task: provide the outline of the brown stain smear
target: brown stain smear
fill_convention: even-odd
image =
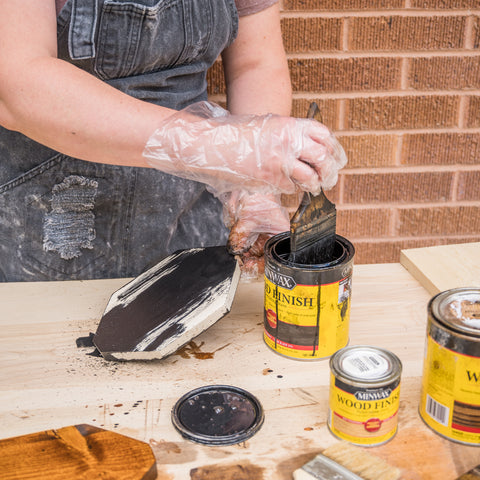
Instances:
[[[193,469],[190,472],[190,476],[191,480],[264,480],[264,474],[263,476],[264,469],[260,467],[247,462],[242,464],[218,465],[213,465],[205,466]]]
[[[213,359],[216,352],[220,351],[231,344],[227,344],[219,348],[213,352],[205,352],[201,351],[201,347],[203,346],[205,342],[201,342],[199,345],[193,340],[178,350],[175,354],[183,358],[188,359],[193,357],[199,360]]]
[[[194,444],[185,442],[177,443],[173,442],[169,442],[162,440],[158,441],[154,439],[150,439],[149,443],[155,456],[158,465],[181,464],[195,461],[197,456]]]

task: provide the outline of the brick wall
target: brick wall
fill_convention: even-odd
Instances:
[[[480,0],[282,0],[282,26],[294,91],[293,116],[305,117],[310,101],[315,101],[321,106],[323,121],[335,133],[347,152],[349,163],[340,176],[337,186],[326,195],[337,204],[337,232],[351,240],[356,248],[356,263],[398,262],[400,249],[441,244],[480,241]],[[220,65],[216,64],[209,73],[211,98],[217,102],[225,97]]]

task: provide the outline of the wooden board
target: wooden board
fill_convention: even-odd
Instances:
[[[112,295],[93,338],[93,342],[103,357],[109,360],[146,360],[161,359],[173,353],[223,317],[230,310],[240,275],[240,270],[235,257],[228,253],[225,246],[181,250],[171,255],[127,284]]]
[[[60,480],[71,478],[88,480],[95,478],[114,478],[118,480],[153,480],[157,478],[156,462],[151,447],[147,444],[120,434],[89,425],[76,425],[0,440],[0,477],[5,480],[39,479]]]
[[[448,245],[401,250],[400,262],[427,290],[432,296],[442,291],[460,287],[480,287],[480,242],[472,243]]]

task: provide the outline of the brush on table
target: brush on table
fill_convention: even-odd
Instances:
[[[396,480],[401,479],[401,471],[397,467],[393,467],[384,460],[357,447],[346,442],[340,442],[326,449],[312,460],[299,469],[295,470],[293,474],[294,480]]]

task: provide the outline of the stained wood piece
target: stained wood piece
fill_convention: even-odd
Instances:
[[[68,479],[89,480],[96,478],[122,480],[151,480],[158,478],[154,454],[148,444],[107,430],[85,424],[61,428],[49,430],[7,439],[0,441],[0,477],[5,480],[34,479],[63,480]]]
[[[175,352],[213,324],[229,312],[240,276],[239,267],[234,257],[222,246],[183,250],[168,257],[114,293],[107,306],[94,337],[93,342],[105,359],[112,360],[146,360],[161,359]]]
[[[440,292],[454,288],[463,287],[480,287],[480,242],[448,245],[401,250],[400,262],[427,290],[433,296]]]

